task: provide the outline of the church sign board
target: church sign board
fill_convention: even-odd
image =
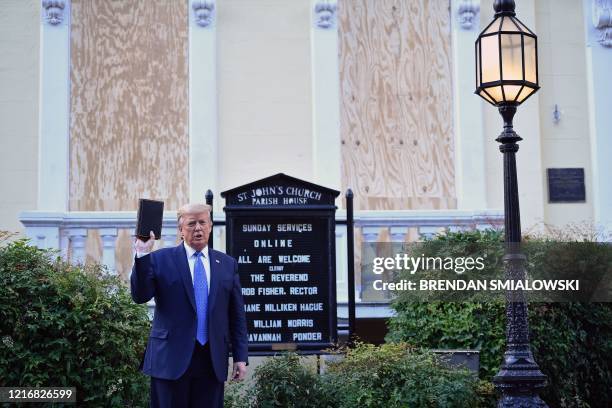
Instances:
[[[249,349],[253,351],[269,352],[282,349],[321,350],[332,346],[337,340],[335,254],[335,199],[340,192],[280,173],[221,193],[225,200],[226,224],[226,252],[237,260],[245,307],[249,337]]]

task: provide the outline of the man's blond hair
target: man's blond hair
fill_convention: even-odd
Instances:
[[[198,213],[207,212],[210,219],[210,214],[212,209],[210,205],[199,203],[192,203],[181,206],[178,210],[177,215],[177,220],[178,226],[180,229],[182,217],[188,214],[194,214]]]

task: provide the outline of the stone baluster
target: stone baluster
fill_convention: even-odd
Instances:
[[[223,251],[225,250],[225,243],[222,239],[222,235],[224,231],[225,227],[221,226],[216,226],[214,227],[212,235],[210,239],[213,239],[214,247],[216,249]]]
[[[419,236],[423,239],[428,239],[432,238],[440,231],[440,227],[436,226],[419,226],[418,228]]]
[[[101,228],[99,231],[102,240],[103,248],[102,259],[102,263],[107,266],[110,273],[114,275],[116,274],[115,255],[115,251],[117,235],[117,228]]]
[[[363,241],[366,242],[375,242],[378,240],[380,233],[381,227],[379,226],[366,226],[362,227],[362,233]]]
[[[342,225],[336,224],[335,234],[336,252],[336,278],[337,298],[337,302],[348,302],[348,284],[347,247],[346,225]]]
[[[408,227],[404,226],[393,226],[389,228],[390,237],[392,242],[404,242],[406,238],[406,235],[408,231]]]
[[[177,229],[175,228],[162,228],[162,241],[163,247],[171,247],[176,246],[177,238]]]
[[[76,264],[77,263],[85,263],[86,256],[85,251],[85,247],[87,235],[87,229],[83,228],[77,228],[68,230],[68,236],[71,246],[72,252],[71,261]]]
[[[27,237],[30,239],[31,243],[42,249],[50,249],[59,247],[59,227],[40,227],[36,226],[34,227],[27,227],[25,232]]]
[[[466,229],[466,227],[462,225],[450,225],[448,228],[449,231],[452,232],[458,232]]]

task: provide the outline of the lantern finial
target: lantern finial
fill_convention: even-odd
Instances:
[[[509,15],[514,16],[516,15],[515,10],[515,0],[495,0],[494,5],[494,9],[496,13],[495,16],[504,15]]]

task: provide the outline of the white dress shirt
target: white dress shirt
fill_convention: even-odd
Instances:
[[[208,252],[208,248],[207,246],[202,249],[202,260],[206,274],[207,282],[208,293],[210,293],[210,260]],[[196,257],[194,255],[196,250],[192,248],[184,242],[183,243],[186,251],[187,259],[189,266],[192,279],[192,284],[194,277],[194,270]]]

